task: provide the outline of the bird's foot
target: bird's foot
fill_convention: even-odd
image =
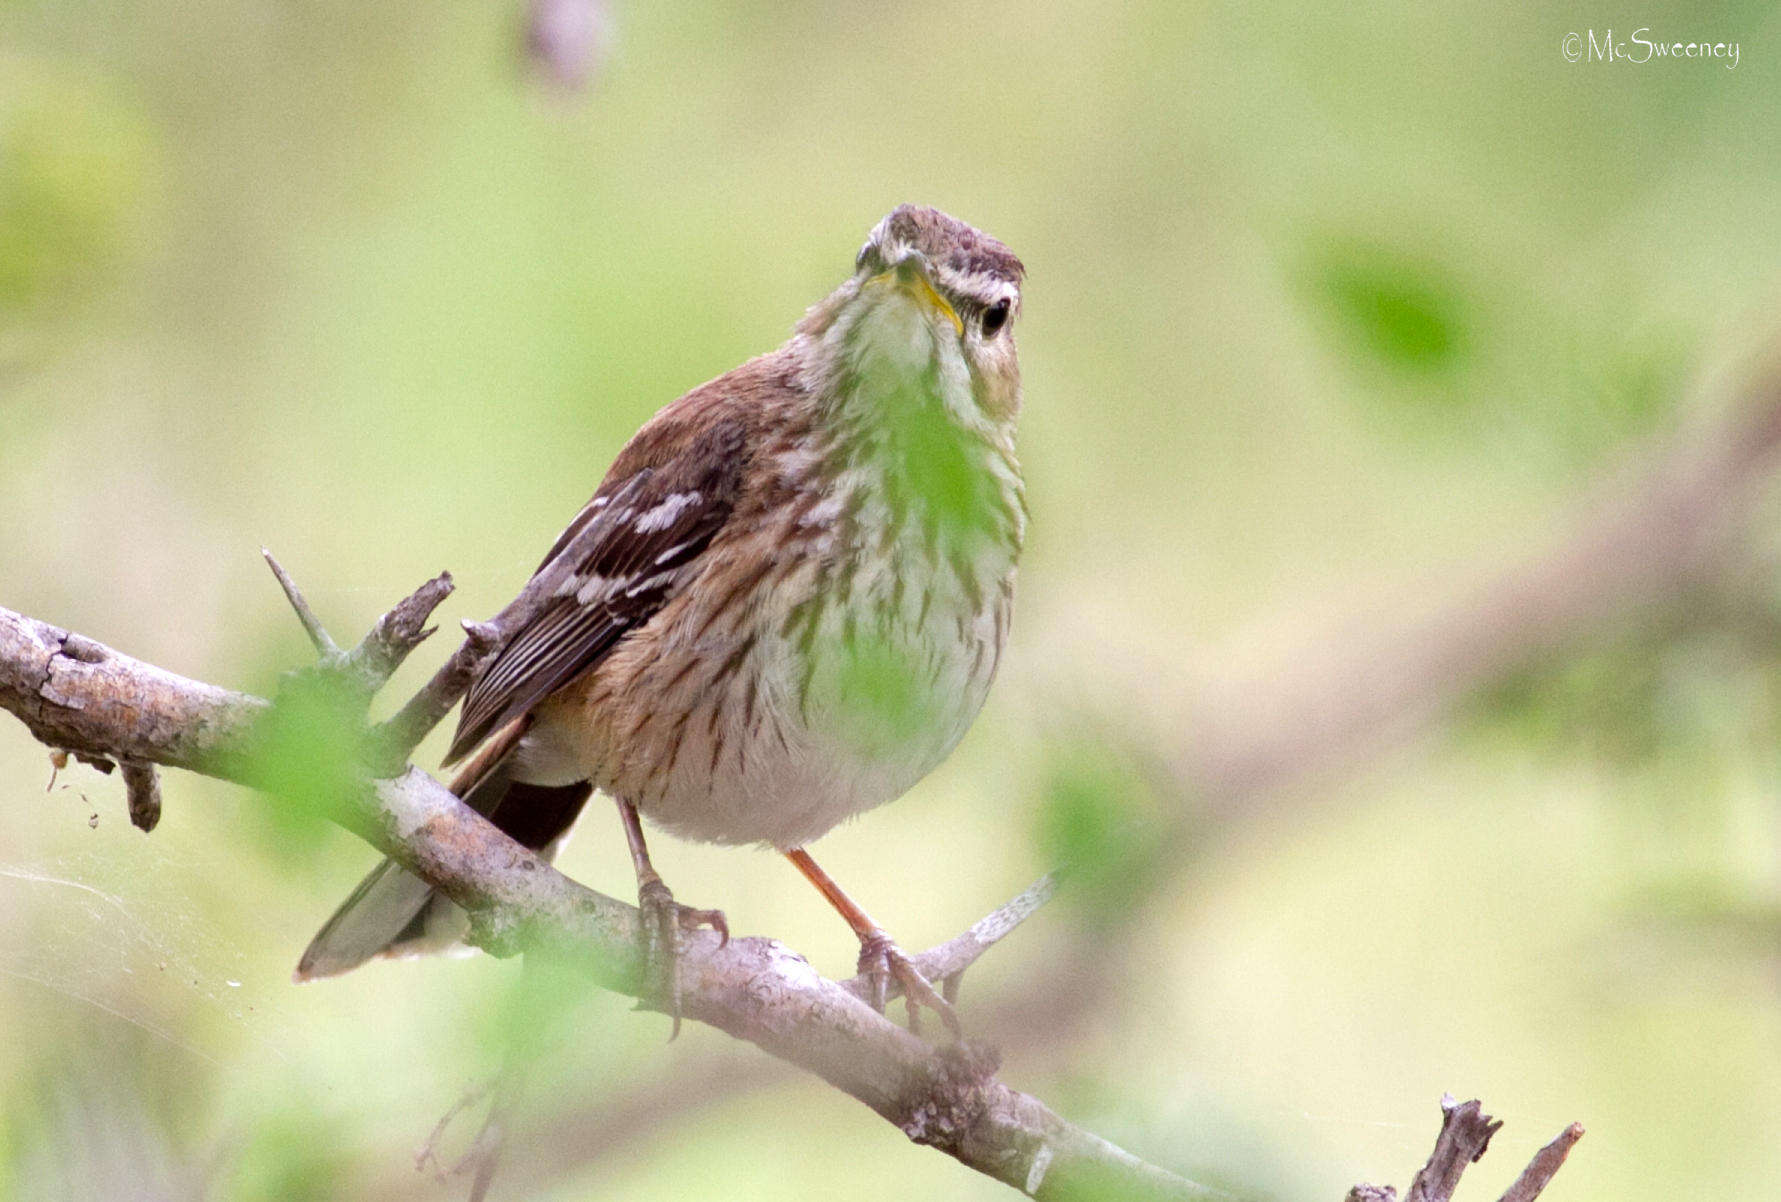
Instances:
[[[911,1033],[920,1033],[920,1011],[923,1006],[936,1012],[955,1039],[962,1037],[962,1029],[954,1007],[933,988],[896,944],[884,932],[880,931],[862,940],[857,969],[871,984],[870,1004],[881,1014],[885,1008],[890,980],[895,979],[903,990]]]
[[[642,882],[639,887],[639,904],[643,918],[641,931],[645,970],[655,983],[673,1023],[670,1040],[679,1034],[682,1014],[679,960],[681,933],[710,928],[720,935],[720,948],[728,943],[729,931],[724,913],[714,909],[697,909],[679,904],[659,877]]]

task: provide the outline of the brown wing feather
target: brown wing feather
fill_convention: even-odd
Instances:
[[[698,560],[732,513],[745,464],[746,441],[740,420],[674,421],[682,416],[671,409],[633,439],[595,495],[547,555],[541,567],[551,564],[576,535],[594,524],[604,527],[555,600],[516,634],[470,687],[446,764],[452,763],[497,729],[519,717],[597,664],[626,634],[647,622],[697,572]]]

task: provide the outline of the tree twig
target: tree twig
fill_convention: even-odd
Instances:
[[[1433,1152],[1411,1182],[1405,1202],[1449,1202],[1465,1170],[1484,1155],[1492,1138],[1503,1124],[1483,1112],[1480,1101],[1475,1099],[1462,1103],[1447,1095],[1441,1099],[1442,1125]]]
[[[1058,873],[1046,873],[1025,890],[957,936],[912,958],[913,963],[925,980],[946,982],[951,1002],[965,970],[999,941],[1010,933],[1054,896],[1058,883]],[[868,1000],[873,984],[862,974],[841,983],[843,987],[862,1000]],[[893,980],[885,987],[887,1000],[901,996],[902,987]]]
[[[422,740],[444,719],[478,673],[504,643],[503,632],[493,624],[466,620],[461,623],[466,637],[456,651],[423,687],[391,717],[377,728],[374,738],[390,765],[404,764]]]
[[[337,659],[342,653],[311,608],[293,579],[268,549],[263,547],[261,553],[274,575],[320,658],[325,661]]]
[[[1448,1094],[1441,1099],[1442,1123],[1433,1151],[1412,1182],[1403,1202],[1451,1202],[1464,1172],[1484,1155],[1502,1123],[1483,1112],[1481,1103],[1476,1099],[1460,1103]],[[1534,1202],[1564,1161],[1571,1147],[1583,1136],[1583,1128],[1575,1122],[1541,1150],[1499,1202]],[[1346,1202],[1396,1202],[1397,1192],[1391,1187],[1359,1183],[1349,1191]]]
[[[1515,1182],[1500,1198],[1498,1202],[1534,1202],[1566,1160],[1572,1147],[1583,1137],[1584,1130],[1581,1124],[1573,1123],[1536,1154]]]
[[[267,548],[261,552],[318,652],[318,663],[301,670],[297,675],[325,682],[341,704],[363,710],[412,652],[436,630],[425,623],[455,587],[450,572],[444,572],[428,581],[380,617],[363,639],[350,651],[342,651],[310,607],[292,577]]]
[[[455,585],[449,572],[443,572],[427,582],[380,618],[358,645],[343,655],[340,671],[367,700],[386,684],[412,651],[435,632],[436,628],[425,625],[433,612],[454,591]]]
[[[162,805],[157,770],[153,764],[126,759],[121,762],[122,777],[126,787],[128,813],[132,824],[145,833],[151,832],[160,820]]]

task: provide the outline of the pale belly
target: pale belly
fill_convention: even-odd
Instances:
[[[653,824],[686,838],[723,844],[762,843],[786,850],[812,841],[844,820],[900,796],[937,766],[955,747],[984,704],[1008,629],[1013,569],[1009,560],[977,564],[969,583],[946,571],[917,584],[863,571],[851,574],[845,602],[799,606],[815,582],[814,566],[740,621],[702,629],[699,608],[691,604],[601,667],[578,701],[586,718],[631,712],[631,721],[539,722],[528,757],[570,765],[610,794],[632,801]]]

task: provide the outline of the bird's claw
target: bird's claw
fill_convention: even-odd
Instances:
[[[658,996],[663,998],[673,1024],[670,1040],[678,1036],[682,1017],[682,994],[679,964],[681,934],[709,928],[720,935],[720,948],[728,944],[729,932],[725,915],[716,909],[697,909],[677,903],[666,884],[657,878],[639,885],[639,905],[643,915],[641,926],[645,970],[655,982]]]
[[[862,941],[857,970],[870,984],[870,1003],[879,1014],[885,1010],[890,980],[894,978],[903,989],[910,1032],[920,1034],[920,1009],[925,1006],[937,1013],[955,1040],[962,1037],[962,1029],[954,1007],[948,999],[941,996],[920,973],[912,962],[888,936],[881,931]]]

